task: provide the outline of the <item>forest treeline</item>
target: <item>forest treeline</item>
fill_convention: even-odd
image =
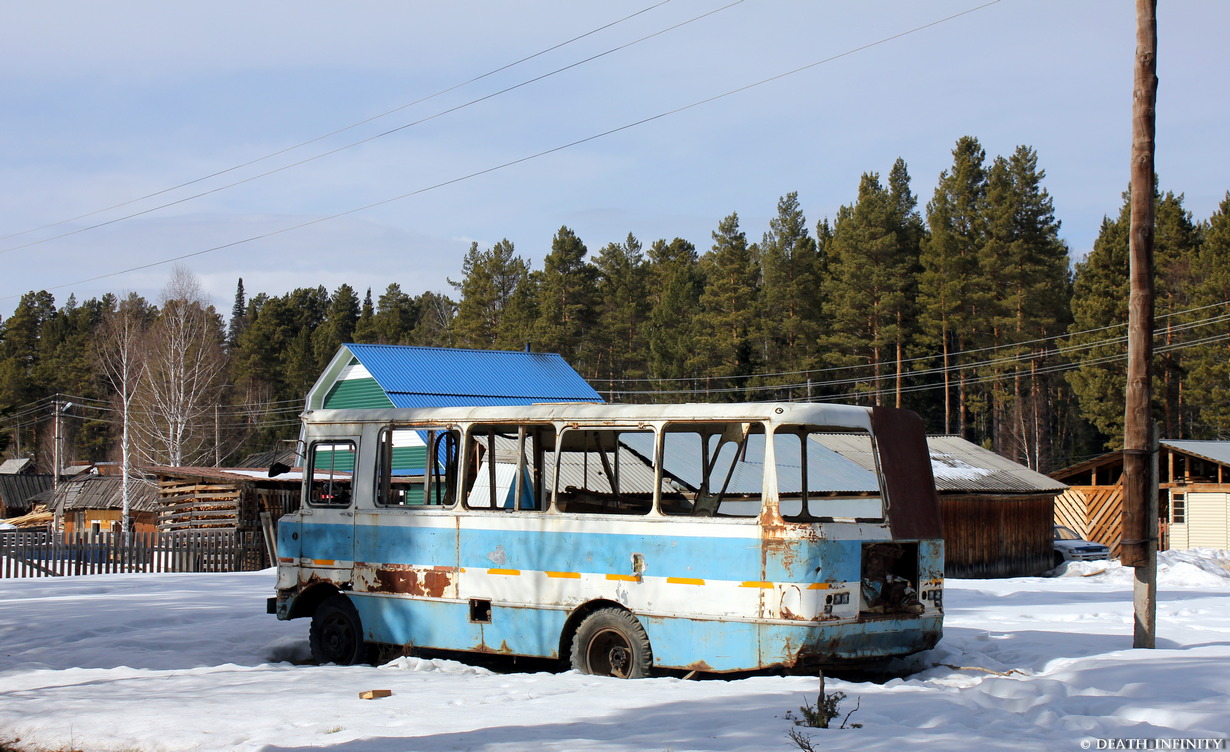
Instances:
[[[341,343],[355,342],[559,352],[609,400],[619,402],[816,400],[909,407],[922,415],[930,433],[958,434],[1036,469],[1051,470],[1121,444],[1128,288],[1128,202],[1105,219],[1089,256],[1072,265],[1035,151],[1025,146],[990,160],[975,137],[960,138],[927,203],[920,208],[905,162],[898,159],[886,174],[864,173],[852,202],[811,226],[794,192],[784,195],[759,239],[751,239],[736,213],[719,220],[705,249],[682,238],[644,242],[632,235],[592,252],[572,230],[561,226],[538,269],[507,240],[466,252],[450,291],[410,294],[395,282],[374,296],[346,285],[297,289],[283,295],[249,294],[241,279],[226,319],[207,300],[189,271],[177,269],[158,301],[112,295],[58,305],[46,290],[25,294],[0,331],[0,424],[7,456],[37,456],[49,468],[54,412],[60,411],[65,457],[116,459],[125,445],[139,464],[230,464],[294,435],[305,395]],[[1230,193],[1212,217],[1197,222],[1175,193],[1156,193],[1157,323],[1155,373],[1156,414],[1165,438],[1230,438]]]

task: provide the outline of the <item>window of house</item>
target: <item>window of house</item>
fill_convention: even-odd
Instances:
[[[1171,522],[1175,524],[1185,524],[1185,494],[1180,493],[1172,494],[1171,505]]]

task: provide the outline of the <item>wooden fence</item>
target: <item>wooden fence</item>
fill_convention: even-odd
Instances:
[[[82,532],[78,533],[15,532],[0,532],[0,578],[42,577],[133,572],[222,572],[259,570],[270,565],[264,539],[259,532],[212,531],[131,533],[125,542],[119,534]]]

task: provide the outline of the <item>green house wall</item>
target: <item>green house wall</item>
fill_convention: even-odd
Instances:
[[[384,391],[374,379],[370,378],[341,380],[333,385],[326,395],[323,405],[324,409],[342,409],[385,408],[394,406]]]

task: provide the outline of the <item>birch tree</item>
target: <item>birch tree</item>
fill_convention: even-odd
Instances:
[[[142,461],[149,464],[181,466],[197,463],[211,456],[216,441],[214,429],[215,406],[219,403],[224,381],[225,360],[221,319],[205,298],[196,278],[185,269],[177,266],[162,296],[160,314],[150,327],[146,355],[146,377],[137,386],[134,419],[136,445]]]
[[[155,312],[145,299],[132,292],[116,308],[105,313],[95,343],[95,359],[101,372],[113,391],[121,419],[120,460],[122,483],[122,508],[121,533],[126,541],[131,529],[131,501],[133,484],[132,469],[133,450],[132,431],[133,410],[138,389],[146,373],[145,340]]]

